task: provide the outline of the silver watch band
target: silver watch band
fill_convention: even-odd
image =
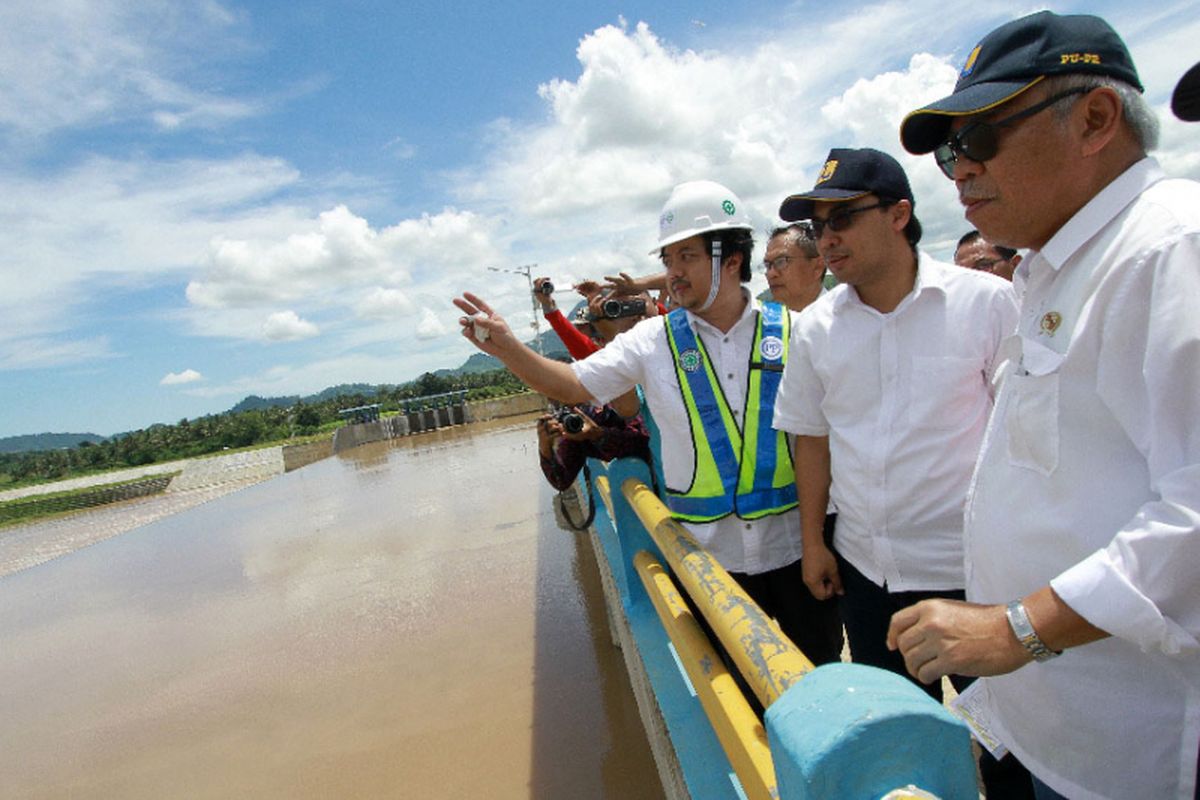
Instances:
[[[1051,650],[1040,638],[1031,623],[1025,608],[1021,600],[1014,600],[1007,605],[1006,614],[1010,627],[1018,642],[1031,654],[1035,661],[1042,662],[1049,660],[1061,654],[1061,651]]]

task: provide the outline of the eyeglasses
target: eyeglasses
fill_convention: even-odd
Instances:
[[[825,219],[814,218],[810,220],[814,240],[820,240],[826,227],[835,232],[841,232],[849,228],[853,223],[855,214],[869,210],[887,207],[893,203],[882,200],[881,202],[871,205],[847,209],[840,209],[832,213]]]
[[[934,156],[943,173],[950,179],[954,178],[954,169],[959,158],[964,156],[977,163],[982,163],[995,157],[999,148],[998,130],[1034,115],[1070,96],[1089,92],[1089,88],[1077,87],[1062,92],[1032,106],[996,122],[977,121],[969,123],[952,135],[934,150]]]
[[[765,272],[772,270],[781,271],[785,270],[793,259],[791,255],[781,255],[773,259],[765,259],[762,263],[762,270]]]

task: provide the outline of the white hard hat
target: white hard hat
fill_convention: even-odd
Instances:
[[[738,196],[726,187],[713,181],[692,181],[677,185],[663,207],[659,222],[659,240],[656,248],[650,251],[650,255],[657,255],[663,247],[697,235],[717,230],[734,229],[754,230],[749,217]]]

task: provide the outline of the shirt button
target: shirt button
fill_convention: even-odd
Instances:
[[[746,524],[745,522],[745,528],[746,530],[750,530],[752,528],[752,524],[747,522]]]
[[[734,378],[734,374],[732,373],[727,373],[727,377],[728,379],[732,379]]]
[[[728,343],[729,342],[729,338],[727,337],[726,336],[723,340],[724,343]]]

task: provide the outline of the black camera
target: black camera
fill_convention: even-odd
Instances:
[[[582,431],[584,427],[584,418],[582,414],[573,408],[565,406],[557,409],[554,414],[554,418],[560,423],[566,433],[575,434]]]
[[[551,281],[547,280],[540,284],[536,291],[548,296],[552,294],[555,290],[554,286]]]
[[[589,315],[590,320],[594,321],[600,319],[616,319],[644,315],[646,311],[646,301],[642,299],[606,299],[601,305],[602,316],[597,316],[593,314]]]

